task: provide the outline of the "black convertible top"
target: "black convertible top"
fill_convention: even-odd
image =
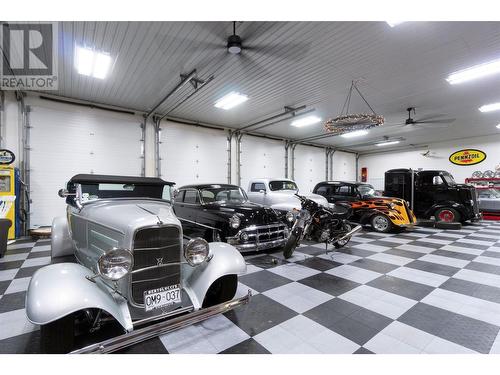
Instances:
[[[152,177],[119,176],[115,175],[82,174],[78,174],[71,178],[70,182],[74,183],[85,184],[110,183],[124,184],[143,185],[156,186],[173,185],[176,183],[166,181],[160,178]]]

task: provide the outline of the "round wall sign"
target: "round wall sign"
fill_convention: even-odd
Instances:
[[[466,149],[457,151],[450,155],[449,160],[452,163],[456,165],[474,165],[480,163],[486,159],[486,154],[482,151],[475,149]]]
[[[15,156],[13,152],[9,150],[5,149],[0,149],[0,165],[8,165],[14,162],[15,158]]]

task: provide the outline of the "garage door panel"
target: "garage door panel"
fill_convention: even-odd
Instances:
[[[240,161],[241,165],[240,169],[241,173],[241,186],[244,190],[248,190],[248,184],[251,179],[268,177],[285,178],[285,154],[284,143],[280,141],[257,137],[245,136],[241,138],[241,156]]]
[[[65,201],[57,195],[57,191],[64,187],[69,178],[78,173],[86,173],[139,176],[141,172],[142,163],[141,154],[141,133],[139,117],[100,110],[94,110],[68,104],[36,102],[31,103],[30,121],[32,126],[30,130],[31,141],[30,160],[30,197],[32,201],[31,207],[30,228],[52,224],[53,217],[65,214]]]
[[[294,158],[294,178],[299,188],[301,193],[310,193],[317,183],[325,180],[325,160],[326,162],[325,150],[317,147],[305,146],[300,145],[295,148]]]
[[[356,154],[339,151],[336,151],[333,155],[333,180],[350,181],[356,181]]]
[[[174,181],[179,187],[186,184],[205,183],[227,183],[227,134],[223,131],[167,122],[162,124],[162,129],[160,137],[161,143],[160,151],[161,161],[161,177],[167,180]]]

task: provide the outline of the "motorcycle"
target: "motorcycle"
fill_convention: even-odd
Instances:
[[[351,236],[363,228],[359,225],[355,226],[347,220],[352,214],[352,207],[337,204],[334,208],[325,207],[312,200],[298,194],[295,194],[301,203],[301,208],[297,215],[287,242],[283,249],[283,254],[286,259],[292,257],[294,250],[300,243],[304,239],[320,243],[324,242],[327,249],[329,243],[338,249],[346,245],[349,241]]]

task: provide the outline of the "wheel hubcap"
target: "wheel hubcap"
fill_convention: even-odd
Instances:
[[[454,215],[452,211],[448,210],[442,210],[439,214],[438,216],[441,222],[442,221],[446,222],[450,222],[454,221]]]
[[[389,224],[387,219],[386,218],[382,216],[377,216],[379,217],[376,217],[373,223],[373,224],[376,230],[383,231],[387,229]]]

